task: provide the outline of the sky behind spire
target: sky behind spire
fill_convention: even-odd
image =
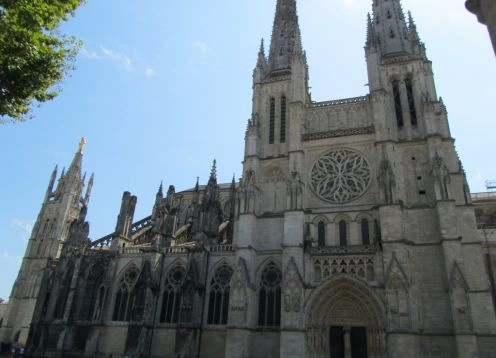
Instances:
[[[82,135],[87,139],[83,160],[83,172],[96,173],[86,220],[90,221],[90,237],[94,240],[112,232],[119,212],[122,194],[126,189],[138,197],[135,220],[150,215],[160,180],[167,187],[172,184],[180,191],[194,186],[198,175],[202,186],[207,183],[213,159],[217,158],[217,179],[219,183],[230,183],[234,172],[238,180],[241,174],[246,124],[251,115],[252,77],[262,36],[269,49],[276,1],[254,0],[248,2],[217,0],[208,2],[195,0],[177,2],[154,0],[139,3],[131,0],[89,0],[62,29],[83,39],[85,44],[79,56],[76,69],[63,85],[63,91],[58,98],[34,110],[35,119],[25,123],[0,127],[2,176],[0,188],[0,234],[2,238],[0,257],[3,273],[0,283],[0,298],[8,297],[55,164],[68,169]],[[464,1],[440,0],[402,0],[403,11],[411,10],[421,39],[426,45],[428,58],[432,61],[437,89],[447,107],[451,128],[473,192],[484,191],[484,179],[496,179],[496,164],[493,158],[493,106],[495,87],[496,63],[487,31],[464,6]],[[367,26],[367,13],[372,11],[372,0],[299,0],[298,18],[309,67],[312,100],[320,101],[365,95],[368,91],[364,49]]]

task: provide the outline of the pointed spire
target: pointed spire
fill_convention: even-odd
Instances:
[[[264,44],[264,40],[262,37],[261,41],[260,50],[259,48],[257,63],[256,68],[261,70],[265,70],[267,65],[267,60],[265,54]]]
[[[277,72],[278,74],[290,71],[293,56],[303,54],[301,43],[301,35],[298,20],[296,5],[296,0],[278,0],[276,10],[273,27],[269,58],[269,67],[272,73]]]
[[[162,183],[160,183],[158,191],[156,195],[161,197],[162,199],[163,197],[163,181],[160,182]]]
[[[74,156],[73,160],[68,170],[67,175],[67,176],[81,180],[81,176],[82,160],[83,153],[86,142],[85,138],[83,137],[80,142],[79,145],[78,149]]]
[[[408,30],[400,0],[393,0],[389,1],[382,1],[374,2],[373,9],[373,22],[372,24],[374,32],[379,35],[379,43],[383,57],[388,57],[403,56],[407,54],[411,54],[412,49],[408,34]]]
[[[47,189],[46,193],[45,200],[46,201],[51,197],[53,193],[53,189],[55,181],[57,176],[58,167],[57,164],[52,172],[51,176]]]
[[[193,203],[195,204],[199,203],[199,177],[197,177],[196,184],[194,188],[192,200]]]
[[[216,161],[214,158],[213,162],[210,175],[210,180],[215,180],[216,182],[217,178],[217,172],[216,165]]]
[[[370,47],[373,45],[375,45],[375,39],[373,25],[372,17],[371,17],[370,13],[367,13],[367,26],[366,43],[366,47]]]
[[[92,173],[90,177],[86,191],[85,197],[84,200],[84,205],[87,206],[89,202],[90,197],[92,188],[94,181],[94,173]]]

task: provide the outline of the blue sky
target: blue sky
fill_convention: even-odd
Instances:
[[[62,95],[34,110],[34,120],[19,124],[0,125],[0,143],[2,175],[0,185],[0,263],[2,270],[0,281],[0,297],[7,298],[18,271],[31,229],[40,208],[52,169],[69,165],[82,135],[87,138],[83,169],[96,175],[89,207],[90,237],[96,239],[113,231],[123,191],[128,190],[139,197],[135,220],[150,215],[155,194],[161,180],[182,190],[193,186],[198,175],[202,184],[207,181],[213,158],[217,159],[219,181],[229,182],[234,174],[239,178],[243,156],[243,139],[247,120],[251,113],[251,78],[261,37],[269,41],[276,1],[191,0],[187,1],[157,0],[88,0],[61,29],[82,39],[85,45],[78,58],[76,70],[64,81]],[[422,39],[426,44],[428,57],[432,60],[438,93],[444,100],[448,110],[452,134],[467,172],[472,192],[484,191],[484,180],[496,178],[496,161],[492,155],[494,148],[494,103],[496,64],[486,29],[464,7],[464,0],[403,0],[403,9],[412,11]],[[298,6],[303,45],[307,52],[313,100],[320,101],[365,95],[367,79],[363,48],[366,30],[366,14],[371,8],[371,0],[300,0]]]

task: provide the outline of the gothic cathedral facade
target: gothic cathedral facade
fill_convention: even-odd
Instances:
[[[114,233],[90,242],[85,218],[93,177],[83,196],[84,179],[81,175],[83,144],[78,150],[68,172],[62,174],[54,191],[55,170],[12,293],[7,323],[2,326],[3,339],[25,342],[27,357],[170,357],[283,358],[496,357],[496,317],[467,182],[449,130],[446,107],[437,95],[431,65],[411,14],[405,17],[399,0],[373,0],[373,14],[368,16],[365,50],[370,93],[366,96],[320,102],[312,101],[308,85],[308,67],[301,41],[295,0],[278,0],[268,56],[262,42],[253,76],[253,111],[246,130],[242,179],[228,184],[217,184],[215,161],[207,184],[177,193],[173,185],[164,193],[160,185],[150,217],[134,221],[135,196],[125,192]]]

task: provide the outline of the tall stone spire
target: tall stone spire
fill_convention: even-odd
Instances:
[[[81,138],[77,152],[75,154],[72,162],[67,173],[67,177],[72,178],[76,178],[81,180],[81,175],[82,161],[84,149],[86,142],[85,138]]]
[[[294,56],[303,54],[301,43],[301,35],[298,23],[298,18],[296,8],[296,0],[278,0],[273,27],[269,58],[269,69],[272,74],[282,74],[291,70],[291,64]]]
[[[402,8],[400,0],[391,0],[387,1],[383,0],[376,0],[373,5],[373,20],[374,34],[377,38],[372,42],[377,42],[381,52],[382,57],[391,57],[407,55],[412,53],[412,47],[410,41],[410,37],[408,33],[408,28]]]

